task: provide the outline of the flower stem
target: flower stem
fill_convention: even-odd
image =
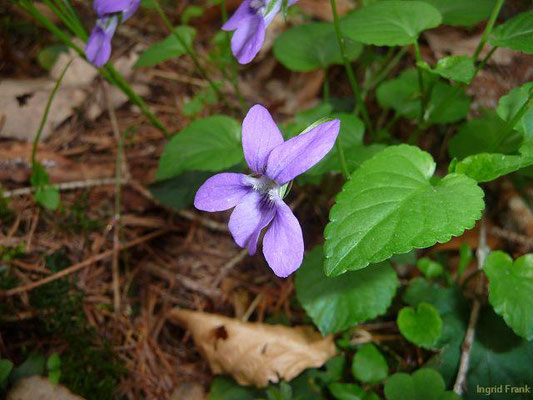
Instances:
[[[421,68],[417,65],[417,70],[419,87],[420,91],[420,112],[418,122],[419,127],[421,127],[423,123],[425,114],[425,107],[426,105],[425,94],[423,76],[423,72]],[[414,42],[415,56],[418,65],[422,60],[419,46],[417,41]]]
[[[485,67],[488,61],[494,53],[498,48],[497,46],[494,46],[484,58],[481,63],[478,63],[475,69],[474,74],[470,82],[470,83],[473,82],[473,81],[479,72],[481,70]]]
[[[356,80],[355,75],[350,62],[346,55],[345,49],[340,26],[336,5],[336,0],[330,0],[334,23],[337,41],[341,55],[354,95],[356,103],[359,108],[365,124],[370,136],[373,136],[373,130],[367,109]]]
[[[186,51],[198,71],[203,78],[208,82],[210,86],[220,99],[227,105],[229,105],[224,95],[211,79],[208,75],[206,70],[202,67],[193,49],[187,45],[185,41],[175,30],[173,26],[168,17],[162,8],[158,0],[153,0],[154,7],[162,19],[164,23],[169,30],[171,34],[173,34],[181,45]]]
[[[247,105],[245,100],[240,90],[238,82],[238,65],[236,60],[234,57],[230,57],[231,59],[232,72],[233,74],[231,81],[232,86],[233,86],[241,107],[243,113],[247,110]],[[226,0],[221,0],[221,6],[222,20],[225,24],[227,20],[227,9]],[[226,42],[229,49],[231,45],[230,33],[225,31]]]
[[[350,180],[350,173],[346,163],[346,161],[342,145],[340,135],[339,135],[336,140],[335,144],[340,168],[345,180]],[[330,89],[329,85],[328,72],[327,66],[324,70],[323,100],[327,104],[329,101]]]
[[[488,22],[486,26],[481,39],[472,57],[472,61],[476,62],[484,46],[488,39],[491,32],[505,0],[497,0],[497,1],[493,9]]]
[[[73,60],[72,58],[65,67],[61,73],[48,99],[42,119],[40,125],[36,134],[34,138],[31,155],[31,159],[32,167],[34,168],[36,161],[36,155],[39,141],[44,128],[45,123],[46,123],[51,106],[53,100],[69,67],[72,64]]]

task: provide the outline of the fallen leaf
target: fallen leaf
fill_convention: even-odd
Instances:
[[[28,141],[32,141],[38,129],[45,110],[46,105],[57,80],[68,63],[73,60],[63,79],[60,87],[56,93],[41,135],[42,140],[46,139],[50,133],[74,113],[77,108],[83,108],[86,117],[90,120],[94,120],[107,110],[107,105],[103,96],[102,85],[93,85],[98,75],[96,69],[73,51],[67,53],[61,53],[50,72],[50,78],[28,79],[7,79],[0,82],[0,129],[0,137],[12,138]],[[133,79],[133,66],[143,46],[137,46],[130,53],[121,57],[114,62],[115,68],[128,80],[135,91],[142,97],[150,92],[148,86]],[[117,88],[110,86],[110,99],[113,107],[118,108],[128,101],[127,96]]]
[[[329,0],[302,0],[298,3],[298,7],[301,8],[304,14],[310,15],[320,20],[333,21],[333,18],[331,10],[331,4]],[[336,2],[338,15],[341,16],[354,9],[356,1],[352,0],[339,0]]]
[[[308,368],[322,366],[327,360],[335,355],[335,348],[332,335],[325,338],[312,328],[304,326],[294,327],[256,323],[247,323],[234,319],[214,314],[177,309],[170,311],[169,317],[184,326],[192,333],[195,343],[209,363],[211,369],[214,374],[230,374],[240,385],[254,385],[258,387],[265,387],[270,382],[277,382],[281,379],[289,381],[297,376],[304,370]]]
[[[40,376],[34,376],[17,381],[7,395],[6,400],[84,400],[83,398],[70,392],[67,388],[61,385],[53,385],[47,378]]]

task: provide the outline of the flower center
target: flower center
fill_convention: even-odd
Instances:
[[[273,202],[281,198],[280,193],[281,188],[276,182],[265,176],[261,176],[257,178],[251,176],[247,176],[246,183],[252,186],[253,190],[257,191],[267,199]]]
[[[262,14],[266,5],[266,0],[251,0],[250,5],[250,6],[252,9],[254,11],[259,14]]]

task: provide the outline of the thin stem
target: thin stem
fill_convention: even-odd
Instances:
[[[472,57],[472,61],[476,62],[484,46],[488,39],[491,32],[505,0],[497,0],[497,1],[493,9],[488,22],[486,26],[481,39]]]
[[[417,66],[418,80],[420,92],[420,114],[418,120],[418,124],[420,128],[423,124],[425,113],[425,92],[424,87],[423,74],[422,70],[418,65],[422,60],[419,46],[417,41],[415,41],[414,44],[415,53],[415,57],[417,62]]]
[[[169,29],[170,33],[174,35],[181,45],[186,51],[198,71],[203,78],[208,82],[210,86],[220,99],[227,105],[229,105],[224,95],[211,79],[208,75],[206,70],[202,67],[193,49],[189,47],[185,41],[175,30],[173,26],[168,17],[162,8],[158,0],[153,0],[154,7],[162,19],[167,28]]]
[[[339,19],[336,6],[336,0],[330,0],[334,23],[337,41],[341,55],[355,98],[356,103],[360,109],[363,120],[370,135],[373,137],[374,135],[372,126],[367,109],[362,96],[358,85],[350,62],[346,55],[344,44],[340,27]]]
[[[72,58],[68,63],[63,70],[56,83],[48,99],[42,119],[39,127],[34,139],[32,148],[31,159],[32,166],[34,166],[36,162],[36,156],[38,144],[46,122],[48,117],[52,102],[68,69],[74,60]]]
[[[468,326],[463,343],[460,361],[459,368],[453,390],[459,395],[463,395],[470,363],[470,359],[472,348],[474,343],[476,326],[478,321],[481,308],[481,303],[478,297],[482,292],[484,280],[483,279],[483,275],[481,275],[478,280],[475,290],[475,296],[469,320]],[[482,270],[486,259],[490,251],[486,241],[486,227],[484,218],[482,218],[481,223],[479,240],[477,252],[478,270]]]
[[[148,107],[144,101],[131,87],[120,73],[116,71],[112,64],[107,63],[105,67],[99,69],[100,73],[116,86],[120,88],[128,97],[132,101],[137,105],[154,126],[162,132],[166,138],[171,138],[170,134],[160,120],[153,114],[152,110]],[[102,73],[104,70],[108,74]]]
[[[408,47],[404,47],[394,55],[391,59],[386,61],[381,69],[373,76],[368,80],[368,84],[364,85],[363,92],[363,97],[366,97],[366,94],[373,89],[383,81],[389,74],[393,68],[395,68],[400,61],[408,50]]]
[[[494,46],[485,57],[482,61],[482,62],[477,64],[476,67],[474,74],[470,82],[470,83],[473,82],[473,81],[479,72],[481,70],[485,67],[488,61],[494,53],[498,48],[497,46]]]
[[[231,61],[233,77],[230,81],[233,86],[241,107],[243,113],[247,108],[246,102],[240,90],[238,82],[238,65],[236,59],[233,57],[231,57]],[[227,18],[227,9],[226,0],[221,0],[221,6],[222,20],[225,25]],[[226,41],[228,48],[231,46],[230,33],[226,31],[225,33]]]
[[[340,136],[337,137],[335,144],[339,161],[340,168],[345,180],[350,180],[350,173],[346,163],[346,161],[342,145]],[[329,86],[328,71],[327,66],[324,70],[324,75],[323,96],[323,100],[325,103],[329,102],[330,89]]]

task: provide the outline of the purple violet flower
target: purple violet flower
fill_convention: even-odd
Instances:
[[[282,7],[283,0],[244,0],[236,11],[228,21],[222,26],[222,30],[229,31],[235,31],[231,41],[232,52],[240,64],[246,64],[252,61],[260,50],[264,42],[266,29]],[[288,5],[291,6],[299,0],[289,0]]]
[[[119,23],[128,20],[136,11],[140,4],[140,0],[95,0],[93,4],[94,9],[98,15],[98,18],[87,42],[85,51],[88,60],[97,67],[101,67],[109,60],[111,53],[111,41]]]
[[[242,140],[245,159],[253,174],[221,173],[210,178],[201,186],[196,194],[194,204],[197,209],[210,212],[223,211],[235,207],[229,221],[229,229],[236,243],[242,248],[247,247],[250,255],[255,254],[259,237],[262,230],[267,228],[263,241],[263,252],[267,262],[277,276],[286,277],[300,267],[303,258],[304,248],[302,231],[298,221],[286,203],[282,200],[284,190],[283,186],[318,163],[332,148],[338,135],[340,127],[340,120],[328,121],[286,141],[267,110],[262,105],[255,105],[250,109],[243,122],[242,129]]]

